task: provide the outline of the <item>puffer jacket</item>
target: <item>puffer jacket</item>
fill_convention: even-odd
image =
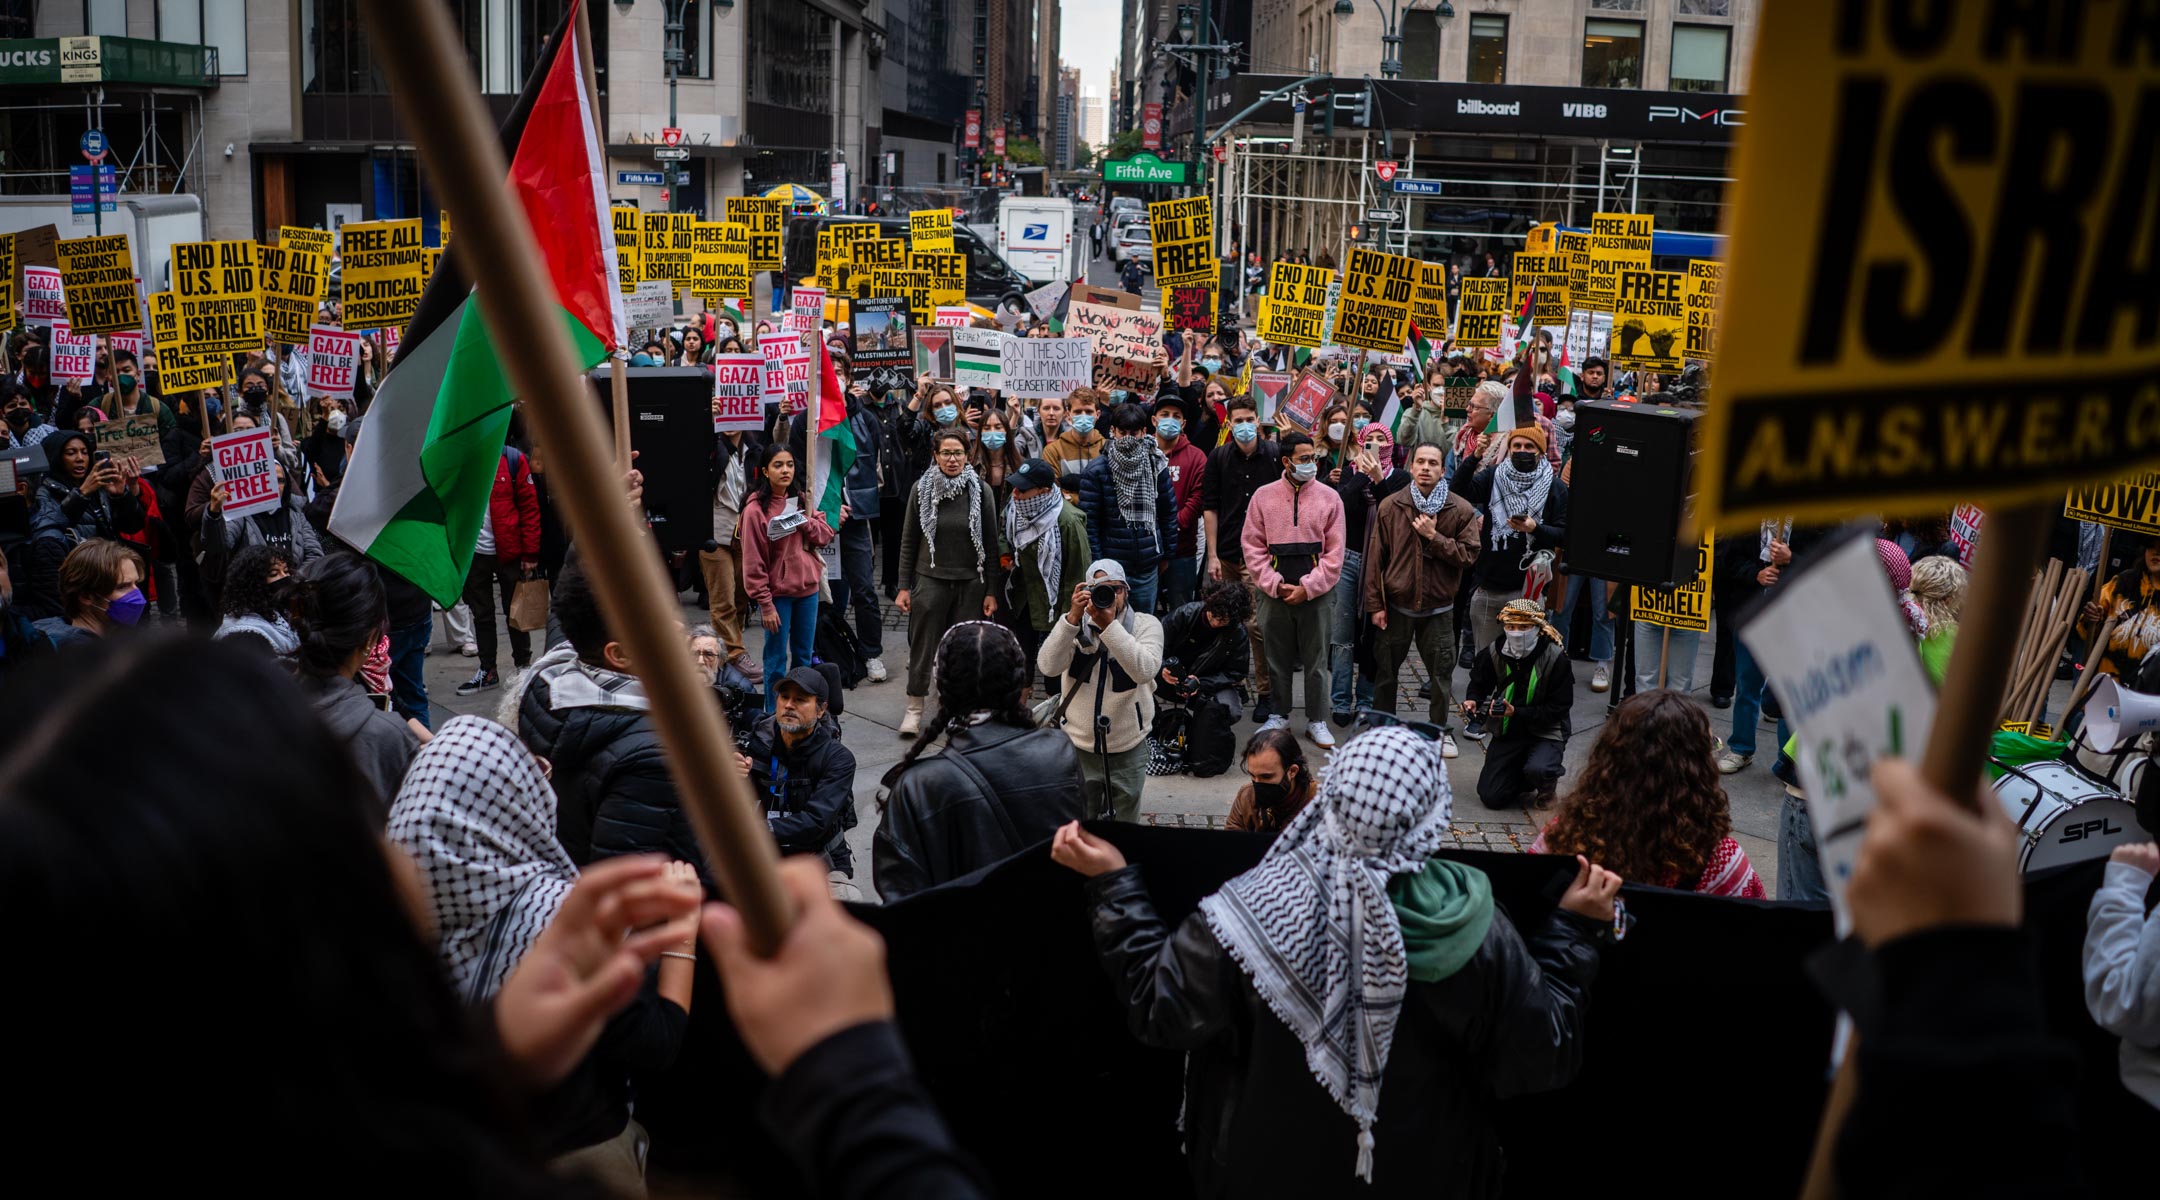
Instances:
[[[1157,471],[1153,524],[1129,523],[1120,512],[1116,485],[1107,452],[1088,464],[1081,474],[1078,495],[1086,519],[1092,559],[1113,558],[1131,572],[1154,570],[1157,564],[1177,550],[1177,507],[1168,466]]]
[[[148,519],[136,492],[125,490],[118,496],[101,491],[89,496],[50,473],[41,480],[34,494],[28,525],[29,578],[19,581],[14,606],[29,620],[63,616],[58,576],[60,567],[68,552],[83,540],[102,538],[124,541],[123,535],[141,533]],[[89,440],[86,434],[70,429],[49,434],[40,444],[50,462],[57,464],[69,440]]]
[[[1444,981],[1410,983],[1383,1075],[1370,1186],[1353,1177],[1357,1127],[1310,1075],[1303,1045],[1273,1013],[1197,911],[1173,929],[1159,915],[1135,866],[1093,877],[1086,885],[1095,949],[1128,1009],[1130,1030],[1143,1044],[1187,1053],[1184,1134],[1198,1194],[1205,1196],[1490,1196],[1499,1194],[1505,1158],[1491,1119],[1494,1100],[1565,1086],[1581,1061],[1586,1003],[1599,961],[1591,924],[1556,908],[1527,943],[1504,912],[1496,911],[1483,943],[1467,965]]]
[[[638,709],[610,707],[550,708],[547,682],[535,677],[518,703],[518,734],[529,750],[550,763],[557,802],[556,836],[574,862],[582,867],[600,859],[634,853],[659,853],[704,867],[689,818],[674,789],[659,740],[648,713]]]
[[[791,748],[780,739],[775,718],[769,714],[758,719],[745,752],[751,763],[751,783],[781,854],[822,854],[832,868],[853,875],[852,855],[843,834],[857,823],[852,795],[856,765],[853,754],[840,742],[837,723],[829,717],[820,721],[803,741]]]
[[[844,497],[853,519],[874,519],[880,516],[882,500],[890,493],[896,500],[903,494],[896,492],[888,493],[889,480],[897,481],[903,470],[903,460],[897,434],[889,423],[882,419],[877,407],[863,402],[861,398],[852,395],[848,398],[850,431],[856,441],[857,455],[845,479]]]
[[[1234,623],[1218,629],[1206,621],[1203,602],[1193,601],[1181,606],[1162,619],[1164,640],[1163,667],[1173,670],[1180,679],[1191,675],[1198,678],[1200,691],[1205,694],[1242,686],[1250,668],[1249,634],[1242,623]]]
[[[940,752],[913,762],[894,784],[873,842],[873,882],[887,903],[965,875],[1048,839],[1060,825],[1083,817],[1078,754],[1067,735],[1055,729],[1023,728],[992,721],[958,730]],[[962,758],[973,773],[955,763]]]

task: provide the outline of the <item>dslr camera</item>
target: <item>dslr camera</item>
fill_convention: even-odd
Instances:
[[[1501,697],[1494,696],[1477,703],[1471,714],[1476,718],[1487,721],[1504,719],[1507,715],[1507,704]]]
[[[1104,582],[1091,585],[1089,591],[1090,601],[1093,607],[1106,611],[1112,609],[1118,598],[1118,587],[1115,583]]]

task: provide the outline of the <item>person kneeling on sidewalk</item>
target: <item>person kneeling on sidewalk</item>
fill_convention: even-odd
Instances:
[[[1163,658],[1163,629],[1157,617],[1132,611],[1124,568],[1113,559],[1101,559],[1089,565],[1086,579],[1073,588],[1070,610],[1054,624],[1039,653],[1038,668],[1046,675],[1061,676],[1066,731],[1081,759],[1083,811],[1094,815],[1111,809],[1118,820],[1137,821],[1147,762],[1147,733],[1152,727],[1155,708],[1154,693]]]
[[[1502,635],[1473,658],[1465,713],[1484,713],[1491,737],[1477,787],[1480,802],[1490,808],[1539,806],[1550,800],[1563,769],[1564,745],[1570,731],[1572,670],[1561,638],[1545,620],[1544,610],[1536,600],[1517,599],[1504,606],[1499,615]]]

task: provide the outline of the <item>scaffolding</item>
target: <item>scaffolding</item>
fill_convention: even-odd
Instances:
[[[0,112],[7,119],[4,158],[0,158],[0,195],[68,195],[70,167],[82,161],[76,138],[82,129],[101,129],[107,136],[119,194],[177,193],[190,190],[190,173],[203,153],[204,101],[202,93],[175,91],[129,91],[119,98],[106,98],[105,88],[85,88],[81,102],[9,103]]]

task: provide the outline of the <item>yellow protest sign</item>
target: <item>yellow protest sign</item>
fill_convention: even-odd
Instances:
[[[929,285],[927,273],[917,267],[911,255],[904,258],[899,266],[877,266],[871,270],[870,294],[876,297],[895,297],[906,301],[910,315],[920,326],[933,322],[935,305],[929,300]]]
[[[141,330],[142,314],[127,234],[117,234],[60,240],[57,244],[58,268],[63,276],[70,330],[78,335]]]
[[[1418,265],[1419,276],[1411,307],[1412,317],[1423,334],[1437,343],[1445,334],[1448,327],[1447,270],[1445,264],[1420,261]]]
[[[1324,332],[1329,291],[1334,279],[1334,270],[1278,260],[1271,266],[1267,291],[1261,307],[1258,335],[1270,343],[1317,348],[1325,343]]]
[[[13,328],[17,322],[16,279],[17,275],[16,252],[16,235],[12,233],[0,234],[0,329]]]
[[[910,266],[926,275],[929,306],[958,306],[966,303],[966,255],[957,251],[927,252],[917,250],[910,253]]]
[[[178,299],[171,290],[153,293],[149,298],[152,345],[158,360],[159,388],[166,396],[223,384],[229,364],[228,360],[216,355],[195,356],[187,350]]]
[[[873,222],[847,222],[830,225],[824,232],[832,233],[835,245],[846,246],[856,241],[874,239],[882,237],[882,226]]]
[[[2155,37],[2149,6],[2042,6],[2021,17],[2003,4],[1939,4],[1919,20],[1904,5],[1763,5],[1756,73],[1749,87],[1748,134],[1739,141],[1726,258],[1730,300],[1720,313],[1717,399],[1705,415],[1700,499],[1709,514],[1835,516],[2049,500],[2071,483],[2118,477],[2160,459],[2160,326],[2154,304]]]
[[[1615,312],[1620,274],[1623,270],[1650,271],[1654,219],[1648,214],[1598,213],[1593,215],[1588,241],[1588,260],[1585,272],[1584,294],[1574,300],[1573,307],[1595,312]]]
[[[425,283],[426,258],[419,218],[365,223],[348,223],[341,228],[341,288],[343,328],[348,331],[393,327],[401,329],[412,319]]]
[[[1716,322],[1724,265],[1715,259],[1690,259],[1684,274],[1684,298],[1686,318],[1686,341],[1683,358],[1708,362],[1714,359],[1716,336]]]
[[[634,293],[637,285],[644,277],[642,271],[642,212],[634,207],[617,206],[610,208],[613,238],[617,260],[619,290],[626,295]]]
[[[749,269],[753,272],[782,270],[781,253],[785,214],[782,200],[778,198],[748,197],[727,197],[724,203],[725,219],[730,222],[740,222],[748,228],[750,242]]]
[[[1418,278],[1417,260],[1360,247],[1350,247],[1332,334],[1337,345],[1401,354],[1406,343],[1410,305]]]
[[[253,241],[209,241],[172,244],[170,261],[173,291],[178,301],[182,343],[186,352],[195,355],[246,353],[262,349],[264,340],[257,246]]]
[[[266,245],[259,248],[265,328],[271,341],[286,344],[304,344],[314,324],[325,289],[327,262],[320,254],[302,248]]]
[[[2094,522],[2114,528],[2146,535],[2160,535],[2160,472],[2143,471],[2118,480],[2073,486],[2068,492],[2063,514],[2072,519]]]
[[[1697,550],[1693,579],[1668,587],[1634,586],[1630,606],[1632,620],[1682,631],[1706,632],[1709,628],[1712,591],[1711,579],[1714,541],[1711,533],[1706,529]]]
[[[909,244],[913,251],[951,252],[955,243],[951,209],[940,208],[911,212],[909,217],[910,229]]]
[[[1523,301],[1534,292],[1536,301],[1531,323],[1537,326],[1564,326],[1569,318],[1569,260],[1565,255],[1540,253],[1519,253],[1513,256],[1509,306],[1511,311],[1520,312]]]
[[[1219,266],[1215,257],[1211,197],[1203,195],[1151,203],[1148,210],[1152,237],[1153,275],[1158,288],[1213,285],[1218,281]]]
[[[748,266],[749,228],[739,222],[695,221],[693,225],[692,278],[687,289],[710,303],[721,300],[747,298],[751,293],[751,273]]]
[[[1462,287],[1454,339],[1460,347],[1470,349],[1497,348],[1501,343],[1505,323],[1508,317],[1509,280],[1500,278],[1466,278],[1461,281]]]
[[[873,272],[879,268],[890,270],[904,270],[906,263],[906,243],[900,239],[865,238],[849,245],[852,289],[856,298],[866,298],[883,293],[873,293]]]
[[[1567,283],[1570,311],[1584,308],[1584,300],[1588,293],[1589,235],[1587,231],[1563,231],[1556,234],[1554,253],[1564,256],[1568,261]]]
[[[1686,334],[1686,317],[1681,272],[1623,271],[1619,278],[1619,291],[1614,318],[1610,360],[1615,366],[1669,374],[1680,371]]]
[[[641,240],[642,278],[647,281],[668,280],[677,296],[689,288],[692,276],[695,215],[690,213],[661,213],[642,213]]]
[[[331,231],[306,227],[284,225],[279,228],[277,245],[287,250],[305,251],[322,256],[326,262],[331,253],[334,236]]]

